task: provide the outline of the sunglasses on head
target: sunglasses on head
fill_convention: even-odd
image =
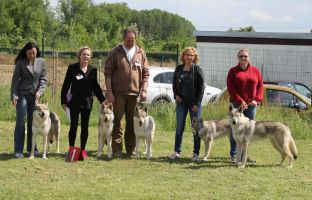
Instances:
[[[245,55],[240,55],[239,58],[247,58],[249,56]]]

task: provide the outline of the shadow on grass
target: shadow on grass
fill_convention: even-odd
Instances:
[[[171,160],[167,157],[157,157],[159,158],[154,158],[150,161],[155,162],[159,162],[173,164],[185,165],[186,170],[187,169],[192,169],[196,170],[197,169],[208,168],[212,169],[221,168],[230,168],[228,167],[238,168],[233,164],[231,163],[229,158],[227,157],[213,157],[208,159],[208,161],[201,160],[197,162],[191,161],[191,159],[189,158],[179,158],[175,160]],[[247,163],[245,167],[246,168],[263,168],[280,167],[276,164],[265,164]]]

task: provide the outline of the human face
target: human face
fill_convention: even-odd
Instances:
[[[136,39],[135,34],[131,32],[127,33],[127,34],[123,41],[125,48],[130,49],[135,45]]]
[[[184,60],[186,65],[190,65],[194,62],[196,54],[194,53],[196,52],[191,51],[187,51],[184,55]]]
[[[37,55],[37,49],[35,48],[31,48],[33,49],[30,49],[26,51],[26,55],[28,60],[33,63]]]
[[[242,66],[247,66],[249,62],[249,53],[245,51],[240,51],[242,52],[239,52],[238,56],[239,64]]]
[[[81,53],[81,55],[79,57],[79,61],[82,63],[88,63],[90,61],[91,57],[91,53],[89,49],[84,49]]]

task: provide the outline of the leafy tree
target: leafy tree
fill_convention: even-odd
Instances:
[[[256,32],[254,28],[252,27],[254,26],[248,26],[246,27],[240,27],[239,29],[235,29],[231,28],[227,31],[234,32]]]

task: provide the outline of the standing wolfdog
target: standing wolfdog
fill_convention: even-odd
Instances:
[[[297,158],[297,148],[294,141],[293,137],[291,136],[291,132],[288,126],[280,122],[266,121],[255,121],[248,118],[244,116],[243,111],[241,107],[237,109],[231,104],[229,110],[229,119],[232,126],[233,132],[233,136],[237,144],[237,156],[236,165],[239,167],[245,167],[246,159],[247,161],[248,147],[249,143],[255,140],[269,137],[274,148],[278,150],[282,158],[279,164],[281,166],[287,156],[289,159],[289,163],[288,167],[292,168],[293,160]]]
[[[98,146],[97,157],[100,158],[103,148],[105,142],[107,145],[107,158],[109,158],[109,160],[112,156],[112,133],[114,122],[113,106],[110,102],[108,105],[101,106],[99,115],[98,132]]]
[[[228,119],[206,121],[201,120],[203,119],[198,120],[195,116],[192,120],[191,125],[192,131],[194,135],[197,134],[204,141],[205,147],[205,152],[203,160],[206,161],[208,160],[208,156],[209,156],[214,139],[217,139],[222,137],[227,136],[229,137],[231,133],[231,126]]]
[[[136,106],[134,114],[134,119],[133,124],[134,122],[134,130],[136,138],[136,157],[139,158],[139,145],[140,139],[144,139],[146,150],[147,155],[147,159],[150,159],[152,156],[152,144],[154,136],[155,128],[155,124],[154,119],[152,116],[148,115],[147,108],[147,106],[143,109]]]
[[[36,138],[38,135],[42,135],[43,139],[43,149],[42,158],[45,159],[46,159],[47,147],[47,140],[49,131],[51,126],[51,122],[49,109],[47,104],[36,104],[34,110],[33,114],[32,131],[33,132],[32,137],[32,146],[30,158],[34,158],[34,154],[35,148]]]

